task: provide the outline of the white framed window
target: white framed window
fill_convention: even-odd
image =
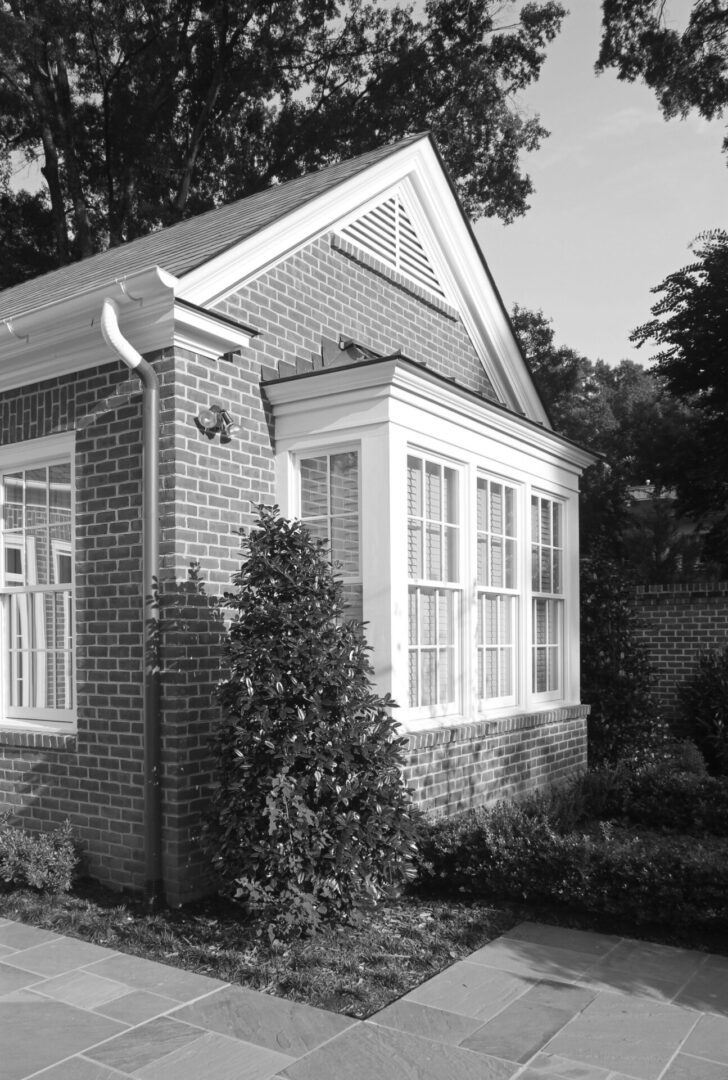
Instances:
[[[67,724],[75,719],[74,661],[73,496],[71,442],[64,436],[23,444],[0,451],[0,637],[2,656],[2,717],[4,721]]]
[[[477,614],[476,637],[477,667],[477,694],[481,709],[515,702],[517,694],[517,676],[519,609],[518,489],[500,479],[478,474],[476,482],[476,541],[477,553],[476,600]]]
[[[299,516],[314,536],[324,540],[329,544],[332,562],[344,585],[344,598],[347,605],[346,618],[362,620],[362,594],[360,516],[360,456],[358,448],[316,450],[300,455],[297,461],[299,485]]]
[[[563,556],[563,505],[558,501],[535,492],[531,497],[531,585],[532,593],[531,690],[534,695],[559,696],[563,683]]]
[[[265,384],[276,424],[276,461],[280,503],[287,516],[303,516],[324,536],[346,532],[335,519],[358,525],[358,562],[353,562],[349,580],[361,595],[377,691],[394,699],[393,714],[405,730],[414,732],[482,718],[495,719],[579,701],[578,521],[578,475],[592,457],[558,441],[558,437],[515,415],[488,406],[398,356]],[[338,470],[348,473],[336,456],[357,450],[358,501],[350,496],[348,513],[332,498]]]
[[[460,574],[460,507],[458,470],[446,463],[410,452],[407,459],[408,620],[409,708],[434,714],[456,710],[460,698],[459,675],[461,667],[458,644],[462,589]]]

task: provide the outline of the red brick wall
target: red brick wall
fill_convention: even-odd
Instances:
[[[0,802],[14,810],[30,828],[52,827],[68,819],[83,841],[93,873],[103,881],[140,886],[144,880],[139,861],[142,844],[141,731],[142,614],[139,593],[141,549],[140,515],[141,499],[140,439],[141,397],[120,363],[0,394],[0,439],[2,446],[76,429],[76,619],[78,730],[73,738],[16,732],[0,734]]]
[[[406,749],[407,763],[405,778],[423,809],[442,814],[452,814],[458,811],[487,804],[501,798],[524,795],[565,779],[586,768],[587,758],[586,706],[576,706],[492,721],[486,721],[410,735]]]
[[[641,636],[656,675],[655,695],[665,718],[674,721],[679,715],[678,688],[693,672],[701,653],[728,646],[728,582],[641,586],[635,590],[635,609],[642,622]]]
[[[448,312],[447,306],[435,307],[333,246],[331,237],[323,237],[261,276],[218,306],[225,313],[263,331],[255,346],[261,363],[276,370],[281,362],[292,365],[310,363],[312,355],[319,358],[322,335],[337,341],[340,334],[387,356],[399,349],[407,358],[424,363],[434,371],[456,379],[459,384],[494,399],[494,392],[461,321]]]

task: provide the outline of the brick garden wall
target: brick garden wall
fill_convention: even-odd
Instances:
[[[679,713],[678,688],[693,672],[701,653],[728,645],[728,582],[669,585],[644,586],[636,588],[634,598],[635,610],[642,623],[640,634],[657,677],[656,697],[665,719],[674,722]]]

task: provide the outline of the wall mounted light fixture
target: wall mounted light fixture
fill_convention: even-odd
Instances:
[[[195,419],[195,425],[211,440],[216,434],[220,434],[220,441],[226,443],[231,441],[233,435],[240,431],[240,425],[234,421],[228,412],[222,407],[218,405],[212,405],[208,408],[202,409]]]

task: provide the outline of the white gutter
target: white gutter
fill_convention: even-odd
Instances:
[[[160,638],[159,603],[159,443],[160,387],[156,372],[121,332],[118,321],[118,307],[113,299],[106,297],[102,303],[101,328],[104,339],[129,369],[136,372],[143,385],[143,555],[142,578],[144,609],[143,645],[144,653],[143,745],[144,761],[144,832],[145,894],[150,908],[157,908],[163,900],[161,768],[161,727],[159,649]]]

